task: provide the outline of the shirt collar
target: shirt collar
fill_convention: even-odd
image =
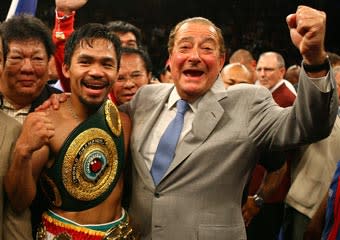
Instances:
[[[10,102],[6,100],[7,99],[3,97],[2,99],[3,103],[1,107],[12,111],[16,113],[16,115],[17,115],[21,114],[26,115],[28,114],[31,107],[31,104],[28,105],[24,107],[19,109],[15,109],[15,108]]]
[[[169,110],[176,106],[176,102],[180,99],[181,99],[177,91],[176,87],[174,87],[170,94],[167,105],[168,110]],[[197,111],[197,107],[199,102],[201,98],[199,98],[193,103],[189,103],[189,106],[191,110],[195,113]]]

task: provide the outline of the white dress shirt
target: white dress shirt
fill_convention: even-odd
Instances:
[[[155,153],[159,142],[161,137],[169,124],[176,115],[176,103],[180,98],[177,92],[176,88],[174,88],[169,97],[168,102],[164,106],[163,110],[160,115],[158,119],[155,123],[153,128],[151,130],[147,139],[144,143],[141,149],[142,153],[146,160],[146,164],[149,169],[151,169],[152,164]],[[189,103],[189,108],[186,112],[184,118],[184,122],[182,130],[178,143],[179,145],[181,141],[188,132],[190,132],[195,113],[197,112],[198,103],[200,99],[198,99],[192,104]]]

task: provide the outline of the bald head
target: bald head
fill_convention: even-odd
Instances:
[[[245,65],[250,62],[255,60],[252,55],[248,50],[242,49],[238,49],[240,50],[236,50],[231,56],[229,60],[230,63],[241,63]]]
[[[293,84],[293,85],[298,83],[300,71],[300,66],[298,65],[291,65],[287,70],[285,74],[285,77],[284,78]]]
[[[221,73],[221,77],[224,83],[226,89],[229,86],[241,83],[247,83],[251,84],[252,82],[252,76],[250,72],[243,64],[237,63],[232,63],[227,65],[222,69]]]
[[[252,82],[250,83],[254,83],[256,80],[256,75],[255,71],[256,67],[256,61],[250,51],[249,51],[245,49],[238,49],[231,55],[229,59],[229,63],[240,63],[244,65],[249,71],[251,75],[251,78]]]

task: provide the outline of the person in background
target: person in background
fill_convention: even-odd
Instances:
[[[120,67],[117,79],[113,85],[112,90],[109,95],[111,99],[115,99],[115,104],[120,105],[126,102],[130,101],[140,87],[150,83],[152,76],[152,64],[149,56],[147,52],[142,49],[122,48]]]
[[[252,76],[252,82],[250,83],[255,83],[257,79],[256,70],[255,72],[256,66],[256,61],[250,51],[249,51],[245,49],[238,49],[231,55],[229,59],[229,63],[240,63],[247,67],[250,72]]]
[[[116,34],[119,38],[123,47],[132,48],[141,48],[142,46],[142,36],[141,31],[139,28],[132,24],[128,22],[119,20],[114,20],[116,21],[111,21],[106,24],[110,32]]]
[[[286,70],[285,66],[285,62],[281,54],[274,52],[263,52],[259,57],[256,69],[257,77],[257,84],[261,85],[267,88],[272,92],[276,91],[280,88],[283,89],[287,89],[286,91],[292,92],[296,96],[296,91],[293,85],[288,81],[284,77]]]
[[[340,55],[338,55],[338,54],[334,52],[329,52],[328,50],[327,54],[329,58],[329,60],[331,63],[333,67],[340,65]]]
[[[339,142],[338,144],[340,127],[340,106],[338,109],[338,118],[337,118],[331,134],[328,138],[320,142],[319,146],[315,147],[316,154],[311,152],[310,157],[313,160],[318,162],[318,165],[314,164],[308,168],[306,167],[300,171],[302,176],[300,182],[304,181],[302,173],[306,173],[307,179],[312,177],[314,181],[308,181],[312,186],[306,189],[307,193],[301,196],[306,196],[305,200],[308,204],[309,208],[305,208],[307,204],[299,204],[295,206],[299,202],[292,197],[293,200],[287,198],[286,202],[294,204],[295,208],[289,209],[287,221],[291,221],[285,224],[286,232],[300,236],[303,234],[305,240],[315,240],[319,239],[332,240],[339,239],[340,230],[339,229],[340,224],[338,203],[339,203],[340,190],[339,186],[340,164],[338,150]],[[335,78],[339,99],[340,93],[340,67],[335,64],[334,55],[333,56],[333,62],[334,66],[333,71]],[[310,168],[316,171],[315,177],[316,176],[320,175],[316,182],[310,172]],[[309,164],[301,162],[298,166],[310,165],[311,160],[307,160]],[[301,220],[295,222],[291,220],[295,216],[296,219],[300,218]],[[320,161],[320,158],[325,158],[327,164]],[[320,194],[322,196],[324,193],[324,198],[320,198]],[[309,194],[308,190],[313,193],[313,195]],[[317,187],[313,186],[312,184],[317,184]],[[320,191],[315,192],[315,188]],[[321,150],[325,152],[320,152]]]
[[[9,115],[15,118],[22,123],[28,112],[34,111],[34,108],[38,106],[53,93],[59,93],[60,91],[52,87],[47,84],[48,76],[48,62],[54,52],[54,46],[50,36],[47,36],[50,32],[47,26],[40,19],[27,15],[14,16],[2,24],[0,29],[3,41],[4,55],[4,63],[3,72],[0,83],[0,90],[3,100],[2,109]]]
[[[159,81],[162,83],[173,83],[173,78],[172,78],[170,69],[168,64],[166,64],[166,65],[161,71],[159,75]]]
[[[6,208],[7,203],[3,186],[3,179],[8,169],[10,163],[12,150],[15,144],[16,140],[20,133],[21,129],[21,124],[14,120],[1,110],[0,111],[0,151],[1,155],[0,160],[0,240],[5,240],[7,235],[6,233],[8,230],[4,224],[4,219],[6,215],[3,210]],[[3,71],[4,61],[2,38],[0,34],[0,77]],[[17,238],[20,236],[25,236],[26,233],[25,228],[21,228],[19,224],[16,228]],[[4,103],[1,97],[1,105]],[[30,229],[28,229],[28,235],[30,235]]]
[[[247,235],[248,239],[275,239],[278,237],[282,223],[284,212],[284,200],[290,185],[290,158],[289,154],[285,152],[280,152],[284,157],[286,164],[274,173],[271,182],[276,181],[277,184],[270,194],[266,193],[265,198],[262,192],[261,186],[268,173],[260,164],[257,164],[252,174],[249,184],[249,193],[250,201],[253,197],[253,203],[258,197],[264,200],[256,216],[255,215],[247,228]],[[285,63],[283,58],[278,52],[266,52],[261,54],[258,60],[256,69],[258,82],[261,85],[267,88],[272,94],[273,98],[278,105],[282,107],[288,107],[294,104],[296,96],[296,92],[291,90],[283,79],[285,72]],[[251,204],[247,203],[244,207],[243,212],[249,207],[250,208]],[[277,161],[274,157],[272,160]]]
[[[340,205],[340,161],[338,161],[330,186],[328,191],[323,198],[322,202],[310,221],[304,234],[304,240],[320,240],[318,239],[327,240],[338,240],[340,237]]]
[[[71,80],[71,95],[67,102],[63,103],[58,110],[48,109],[44,111],[37,111],[29,114],[23,125],[23,129],[14,148],[13,160],[4,180],[6,191],[13,209],[20,212],[28,208],[36,193],[38,182],[44,192],[49,208],[43,213],[36,239],[71,239],[75,240],[88,239],[124,239],[135,240],[134,233],[130,226],[128,215],[121,205],[124,178],[123,174],[126,163],[125,157],[127,153],[130,130],[130,121],[126,114],[120,113],[114,104],[107,99],[107,95],[114,81],[117,77],[120,61],[120,40],[114,35],[110,34],[105,25],[93,23],[84,25],[71,34],[65,46],[65,61],[63,65],[63,73]]]
[[[225,61],[225,47],[221,30],[208,19],[199,17],[189,18],[178,23],[170,32],[168,45],[170,70],[175,84],[156,84],[143,86],[128,103],[120,105],[120,109],[129,115],[133,123],[131,139],[132,175],[132,192],[129,212],[134,218],[134,226],[140,230],[142,239],[164,240],[181,239],[191,240],[198,239],[245,239],[246,235],[241,210],[241,199],[243,190],[251,171],[263,151],[280,151],[325,138],[330,134],[337,112],[336,94],[334,81],[324,47],[326,17],[325,13],[306,6],[299,6],[296,13],[288,16],[287,21],[291,34],[292,41],[299,50],[303,59],[298,98],[292,108],[285,109],[278,106],[267,89],[249,84],[239,84],[225,90],[219,75]]]
[[[284,79],[288,80],[294,87],[297,91],[298,85],[298,81],[301,67],[298,65],[292,65],[288,67],[284,76]]]
[[[287,194],[285,201],[285,206],[284,221],[282,229],[282,238],[285,239],[298,240],[303,239],[304,234],[312,218],[316,213],[319,206],[323,204],[320,196],[324,196],[328,189],[331,182],[334,171],[335,171],[337,162],[340,158],[340,150],[338,146],[340,145],[340,118],[337,117],[330,136],[322,140],[300,148],[293,160],[291,166],[291,186]],[[333,70],[336,82],[337,82],[337,90],[339,94],[339,76],[336,72],[340,72],[339,66],[335,66]]]
[[[4,60],[2,63],[3,71],[1,75],[0,86],[0,106],[1,110],[14,119],[22,123],[29,113],[33,111],[53,93],[60,93],[60,91],[48,85],[48,63],[54,51],[54,46],[51,37],[51,33],[48,27],[39,19],[28,15],[21,15],[19,16],[14,16],[1,24],[0,29],[0,34],[2,38]],[[32,239],[31,215],[29,209],[20,214],[15,213],[10,206],[5,208],[4,217],[4,228],[6,229],[3,233],[5,239]],[[37,208],[32,208],[33,212]],[[32,218],[36,215],[33,213]]]
[[[244,189],[242,200],[242,214],[246,227],[248,227],[253,217],[259,213],[264,202],[272,196],[277,190],[282,180],[286,170],[285,158],[281,152],[264,152],[261,156],[259,162],[262,168],[266,170],[266,173],[259,188],[253,196],[248,196],[249,181]],[[225,88],[242,83],[252,83],[251,75],[248,69],[243,65],[239,63],[232,63],[225,66],[222,70],[220,75],[224,83]],[[276,161],[272,161],[273,158]]]
[[[134,25],[128,22],[120,20],[114,20],[116,21],[111,21],[106,24],[110,32],[118,36],[121,42],[123,48],[141,49],[139,54],[138,50],[134,53],[140,56],[139,60],[126,50],[126,58],[123,53],[122,60],[122,69],[129,68],[131,72],[133,70],[131,68],[135,62],[138,64],[135,70],[140,72],[138,79],[132,79],[128,80],[123,83],[118,80],[114,85],[111,92],[110,91],[109,97],[113,102],[119,105],[126,101],[125,98],[130,99],[134,94],[137,89],[142,85],[152,83],[154,79],[152,75],[152,64],[149,55],[147,51],[142,45],[142,35],[140,29]],[[130,58],[133,59],[131,63],[128,62]],[[120,93],[119,90],[124,90],[124,92]],[[141,72],[139,68],[144,68]],[[134,52],[133,50],[129,52]],[[144,63],[139,62],[143,61]]]
[[[337,117],[330,136],[322,140],[303,147],[298,151],[296,157],[291,162],[291,185],[285,200],[285,208],[283,226],[282,231],[283,239],[299,240],[302,239],[309,223],[316,212],[322,201],[322,196],[324,196],[328,190],[330,184],[338,161],[340,158],[340,151],[339,147],[340,143],[340,118]]]
[[[224,84],[225,88],[232,85],[242,83],[247,83],[252,84],[252,76],[250,72],[243,64],[237,63],[232,63],[224,66],[220,73]]]

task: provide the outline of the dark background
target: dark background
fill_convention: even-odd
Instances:
[[[301,61],[298,51],[291,43],[288,29],[285,20],[287,15],[295,11],[298,5],[307,5],[325,11],[327,15],[326,50],[340,54],[340,37],[336,30],[340,25],[340,1],[336,0],[303,1],[281,0],[263,0],[259,1],[249,0],[179,0],[89,0],[87,4],[77,12],[75,27],[88,22],[98,22],[105,23],[109,21],[118,19],[127,21],[142,29],[143,35],[143,42],[147,47],[153,61],[155,73],[162,68],[167,57],[167,39],[170,29],[179,21],[191,16],[200,16],[207,17],[222,29],[229,55],[239,48],[245,48],[251,51],[256,59],[262,51],[274,50],[281,53],[285,58],[287,66]],[[39,0],[36,16],[40,18],[52,28],[54,21],[54,0]],[[5,19],[10,5],[10,0],[1,0],[0,13],[1,22]]]

